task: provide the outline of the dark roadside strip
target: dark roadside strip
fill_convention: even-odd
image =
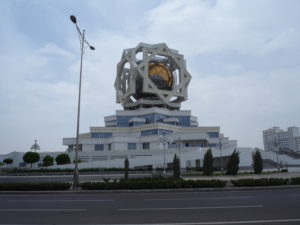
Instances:
[[[172,192],[211,192],[234,191],[264,190],[287,189],[300,189],[300,177],[287,179],[279,178],[242,179],[229,181],[213,180],[187,180],[167,178],[154,178],[132,179],[113,181],[106,180],[105,182],[84,182],[80,184],[81,190],[71,190],[71,183],[63,182],[38,182],[34,183],[30,182],[22,183],[18,182],[0,183],[0,194],[37,193],[48,194],[57,194],[61,193],[66,194],[71,193],[69,194],[79,193],[83,194],[96,193],[149,193]]]
[[[69,195],[78,194],[115,194],[138,193],[166,193],[189,192],[238,192],[257,191],[280,190],[300,190],[300,185],[287,185],[283,186],[279,186],[259,187],[247,187],[215,188],[196,188],[190,189],[192,188],[180,189],[151,189],[129,190],[77,190],[55,191],[0,191],[0,195],[28,195],[26,194],[33,195],[45,195],[43,194],[52,195],[59,195],[61,194],[66,195],[71,194]]]

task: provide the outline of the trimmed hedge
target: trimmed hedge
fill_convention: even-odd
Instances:
[[[0,191],[31,191],[50,190],[66,190],[70,189],[71,185],[70,183],[62,182],[2,182],[4,183],[0,183]]]
[[[262,178],[260,179],[247,179],[231,180],[231,182],[234,186],[239,187],[247,187],[264,186],[274,186],[287,185],[289,181],[289,179],[277,178]]]
[[[142,189],[166,189],[189,188],[204,188],[225,187],[227,181],[215,180],[188,180],[169,178],[140,178],[135,179],[126,179],[128,180],[121,179],[120,181],[106,182],[85,182],[80,184],[80,188],[87,190],[107,190]]]
[[[300,177],[295,177],[290,179],[290,184],[293,185],[300,185]]]

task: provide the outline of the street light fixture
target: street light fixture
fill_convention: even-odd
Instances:
[[[95,50],[95,47],[94,47],[87,42],[85,38],[85,30],[81,31],[77,24],[77,20],[75,16],[71,14],[70,19],[76,26],[77,31],[79,35],[80,43],[81,56],[80,63],[80,69],[79,88],[78,101],[77,116],[77,120],[76,139],[75,160],[75,165],[73,183],[73,189],[78,189],[79,187],[79,180],[78,161],[79,141],[79,130],[80,112],[81,92],[82,69],[82,67],[83,57],[85,45],[87,45],[91,50]]]

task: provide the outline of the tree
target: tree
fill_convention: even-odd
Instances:
[[[13,163],[13,159],[11,158],[7,158],[3,160],[3,163],[8,164],[12,164]]]
[[[177,179],[179,179],[181,175],[180,166],[180,160],[175,153],[173,160],[173,177]]]
[[[203,167],[203,171],[204,175],[208,176],[212,175],[214,169],[213,166],[213,158],[211,149],[208,149],[205,154],[204,157]]]
[[[31,168],[32,168],[32,164],[39,161],[40,159],[40,155],[38,153],[29,151],[30,152],[26,152],[23,156],[23,160],[25,163],[29,163],[31,164]]]
[[[83,160],[79,159],[78,158],[77,163],[81,163],[82,161]],[[74,163],[77,161],[74,159],[73,162]]]
[[[64,153],[62,154],[60,154],[56,156],[55,160],[58,165],[69,164],[70,164],[71,161],[69,155]]]
[[[227,166],[226,174],[229,175],[236,175],[238,173],[240,160],[239,156],[239,152],[235,149],[231,155],[228,163]]]
[[[129,161],[127,157],[124,162],[124,179],[128,179],[129,167]]]
[[[13,159],[11,158],[7,158],[3,160],[3,164],[4,163],[7,165],[9,165],[13,163]]]
[[[54,163],[54,158],[52,156],[48,155],[46,155],[43,160],[43,165],[46,166],[52,166]]]
[[[262,172],[263,168],[263,162],[260,151],[256,150],[253,155],[253,165],[254,173],[256,174],[260,174]]]

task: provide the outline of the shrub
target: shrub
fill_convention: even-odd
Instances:
[[[62,153],[64,154],[60,154],[56,156],[55,160],[58,165],[70,164],[71,160],[70,162],[70,158],[68,154]]]
[[[0,191],[27,191],[48,190],[66,190],[70,189],[71,185],[70,183],[62,182],[2,182],[4,183],[0,183]]]
[[[32,164],[39,161],[40,159],[40,155],[38,153],[29,151],[30,152],[26,152],[23,156],[23,160],[25,163],[29,163],[31,164],[31,168],[32,168]]]
[[[288,179],[278,178],[263,178],[259,179],[247,179],[231,180],[232,184],[237,187],[247,187],[264,186],[276,186],[285,185],[288,183]]]
[[[180,160],[175,153],[173,161],[173,176],[175,179],[179,179],[181,175],[180,166]]]
[[[214,168],[213,167],[213,158],[211,149],[208,149],[205,154],[204,156],[203,167],[203,174],[207,176],[211,176],[213,172]]]
[[[240,160],[239,157],[239,152],[235,149],[231,155],[228,163],[227,166],[226,174],[229,175],[236,175],[238,173]]]
[[[103,180],[105,183],[109,183],[111,179],[112,178],[107,177],[109,178],[103,178]]]
[[[170,178],[156,177],[148,178],[124,179],[114,182],[85,182],[80,184],[82,189],[91,190],[106,190],[129,189],[166,189],[187,188],[198,188],[219,187],[223,187],[226,185],[226,181],[216,180],[187,180]]]
[[[128,175],[129,165],[129,161],[127,157],[124,161],[124,179],[128,179]]]
[[[290,179],[290,184],[295,185],[299,185],[300,183],[300,177],[294,177]]]
[[[13,163],[13,159],[9,158],[7,158],[2,161],[6,164],[12,164]]]
[[[82,163],[82,161],[83,160],[79,159],[78,158],[77,163]],[[73,162],[74,163],[77,161],[74,159]]]
[[[52,166],[54,162],[54,158],[52,156],[48,155],[46,155],[43,159],[43,165],[46,166]]]
[[[258,150],[256,150],[253,155],[253,165],[254,173],[257,174],[261,174],[261,173],[263,169],[263,162],[260,151]]]

